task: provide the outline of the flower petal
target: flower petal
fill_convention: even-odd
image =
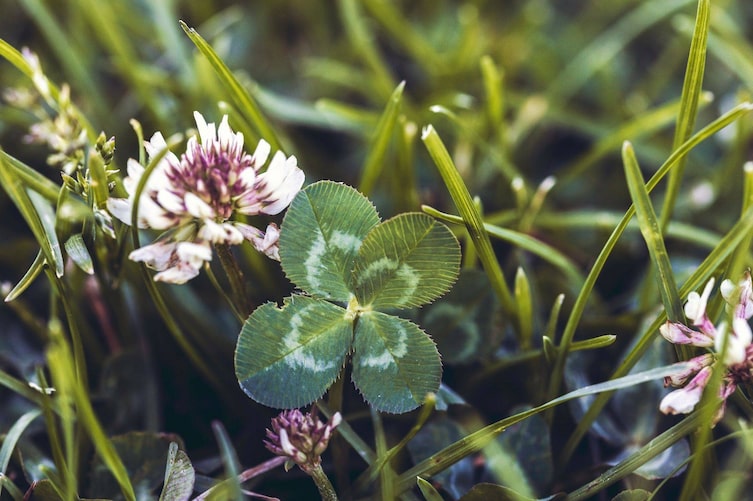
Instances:
[[[704,368],[709,366],[713,363],[714,359],[713,355],[709,353],[705,353],[705,354],[697,356],[683,363],[685,367],[684,369],[665,377],[664,380],[665,386],[670,385],[676,387],[681,387],[692,377]]]
[[[714,285],[714,278],[711,278],[707,283],[702,294],[700,295],[695,291],[690,293],[684,308],[685,314],[687,318],[693,321],[693,325],[700,325],[704,320],[706,316],[706,310],[707,302]]]
[[[714,338],[706,333],[691,329],[680,323],[668,321],[660,327],[660,332],[663,337],[674,344],[688,344],[700,347],[708,347],[714,345]]]
[[[261,139],[258,143],[255,151],[253,155],[255,168],[258,170],[265,164],[271,151],[271,147],[269,143],[265,140]]]
[[[699,372],[686,387],[671,392],[663,398],[660,404],[660,410],[665,414],[686,414],[691,412],[700,399],[711,374],[711,367],[706,367]]]
[[[160,271],[167,269],[170,264],[174,260],[177,244],[173,242],[158,242],[133,250],[129,255],[129,259],[136,262],[143,262],[151,268]]]

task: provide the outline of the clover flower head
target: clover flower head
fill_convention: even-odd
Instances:
[[[150,160],[164,154],[146,180],[138,202],[137,227],[166,231],[155,243],[133,251],[129,257],[135,261],[142,261],[158,271],[154,280],[181,284],[198,275],[202,265],[211,259],[211,244],[237,245],[248,240],[259,251],[274,259],[279,259],[277,244],[279,229],[271,223],[265,231],[233,219],[237,215],[276,215],[288,206],[303,184],[304,176],[294,156],[286,157],[280,150],[274,154],[266,170],[262,171],[271,151],[270,145],[261,139],[252,155],[244,152],[244,134],[232,131],[226,114],[218,126],[207,122],[200,113],[194,112],[199,137],[193,135],[187,142],[185,151],[180,157],[167,150],[166,140],[158,131],[144,145]],[[146,169],[135,160],[129,158],[124,186],[130,197],[108,199],[108,208],[114,216],[127,224],[131,224],[131,213],[136,202],[136,192]]]
[[[267,438],[264,442],[267,449],[277,455],[286,457],[308,473],[321,466],[321,455],[326,449],[334,431],[342,419],[340,413],[335,413],[327,424],[318,419],[315,407],[312,412],[304,414],[298,409],[284,411],[271,421],[271,428],[266,431]]]
[[[686,326],[677,322],[668,322],[659,328],[662,337],[675,344],[687,344],[698,347],[713,348],[713,353],[708,353],[692,358],[682,370],[665,378],[665,386],[681,387],[664,397],[660,404],[660,410],[666,414],[688,413],[694,409],[710,379],[712,365],[716,359],[723,364],[725,371],[719,391],[719,396],[723,402],[712,419],[713,426],[723,417],[726,398],[733,393],[738,385],[753,381],[753,333],[747,320],[753,315],[753,291],[750,274],[746,272],[742,280],[736,284],[729,280],[722,281],[720,292],[729,306],[734,309],[732,323],[722,322],[716,327],[706,313],[707,303],[713,288],[714,280],[710,279],[701,295],[695,292],[690,293],[685,308],[685,313],[695,329]]]

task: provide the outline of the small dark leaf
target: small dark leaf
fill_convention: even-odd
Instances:
[[[408,442],[407,447],[413,461],[417,463],[427,458],[445,447],[462,439],[466,434],[460,426],[445,415],[440,415],[424,425],[418,433]],[[431,481],[438,484],[455,499],[459,498],[473,487],[475,479],[475,470],[472,457],[465,457],[448,468],[432,477]]]
[[[496,350],[501,338],[500,333],[494,322],[494,313],[497,303],[486,274],[479,270],[469,269],[462,271],[457,282],[448,294],[436,302],[426,307],[423,313],[421,324],[436,342],[444,362],[448,364],[456,364],[469,363],[490,355]]]
[[[534,499],[521,495],[509,488],[499,485],[488,483],[481,483],[476,485],[465,495],[458,500],[461,501],[488,501],[492,500],[497,501],[534,501]]]
[[[177,443],[173,442],[170,446],[168,454],[168,460],[166,468],[164,485],[159,501],[185,501],[189,499],[192,493],[195,480],[195,472],[190,460],[185,452],[179,449]]]
[[[626,490],[621,492],[611,499],[613,501],[647,501],[650,497],[651,493],[645,490],[641,489],[635,489],[631,490]]]
[[[152,493],[164,482],[165,468],[165,460],[171,442],[182,442],[177,436],[168,434],[143,432],[131,432],[112,438],[112,442],[126,469],[136,492],[141,493]],[[97,458],[91,468],[91,483],[88,495],[92,497],[114,499],[122,499],[121,489],[107,467]]]
[[[550,439],[550,428],[542,415],[536,414],[519,423],[513,425],[497,439],[505,451],[513,455],[517,467],[521,469],[534,494],[541,494],[547,491],[553,475],[553,463]],[[529,408],[513,408],[512,414],[523,412]],[[506,471],[502,471],[500,480],[508,480],[505,476]],[[505,481],[504,484],[515,486],[512,482]],[[517,490],[523,491],[522,487]],[[525,479],[518,479],[522,482]]]

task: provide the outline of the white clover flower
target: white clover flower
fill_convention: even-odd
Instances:
[[[662,337],[675,344],[686,344],[699,347],[713,348],[714,352],[700,355],[689,360],[690,366],[677,373],[665,378],[665,386],[682,387],[665,396],[660,405],[660,410],[666,414],[690,413],[699,401],[711,375],[711,366],[717,358],[724,366],[725,370],[718,396],[724,401],[712,419],[712,426],[723,417],[725,401],[735,390],[738,384],[753,382],[753,333],[747,320],[753,315],[753,287],[750,274],[746,272],[742,280],[736,285],[729,280],[722,281],[720,292],[727,303],[734,311],[731,327],[725,322],[721,322],[717,328],[706,314],[707,302],[713,288],[714,280],[710,279],[701,295],[695,292],[690,293],[685,308],[685,314],[697,330],[676,322],[667,322],[659,329]]]
[[[201,113],[193,112],[199,133],[188,140],[185,153],[179,157],[168,150],[148,177],[139,199],[137,221],[138,227],[167,231],[154,243],[136,250],[129,255],[130,259],[144,262],[161,273],[155,274],[155,280],[181,284],[197,276],[203,263],[212,259],[211,244],[237,245],[247,240],[267,256],[279,260],[277,245],[279,231],[276,225],[270,224],[265,231],[232,219],[235,214],[252,215],[276,215],[288,206],[303,184],[304,176],[294,156],[287,157],[281,152],[276,152],[265,171],[259,172],[267,161],[271,148],[266,141],[260,140],[253,155],[244,152],[244,134],[231,130],[226,114],[217,128],[214,123],[207,123]],[[129,195],[127,199],[108,199],[108,208],[113,215],[125,223],[130,224],[136,189],[146,169],[136,161],[129,158],[124,186]],[[150,160],[168,147],[160,131],[144,144]]]

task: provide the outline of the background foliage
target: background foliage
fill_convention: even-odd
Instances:
[[[699,288],[709,276],[732,276],[749,265],[751,172],[741,167],[750,158],[751,118],[740,108],[731,127],[701,133],[687,156],[670,157],[688,138],[753,93],[753,7],[745,0],[486,1],[482,0],[207,1],[3,0],[0,37],[16,48],[27,46],[37,52],[51,81],[70,84],[72,99],[96,130],[116,138],[115,169],[138,157],[137,138],[128,121],[137,118],[147,136],[158,129],[167,136],[191,127],[193,109],[217,120],[226,112],[252,145],[269,126],[265,139],[296,155],[310,182],[328,178],[356,186],[373,201],[383,219],[422,207],[464,216],[468,228],[452,225],[464,246],[463,268],[457,291],[412,316],[438,342],[445,364],[440,401],[465,400],[430,419],[380,476],[369,466],[403,438],[423,415],[382,416],[370,413],[357,393],[346,385],[340,403],[349,426],[327,460],[342,497],[391,496],[415,487],[415,476],[431,472],[423,459],[473,432],[587,384],[626,374],[646,351],[654,358],[647,368],[668,363],[676,356],[664,343],[654,343],[662,301],[671,318],[688,292]],[[122,259],[124,248],[105,245],[101,235],[85,242],[93,257],[93,276],[68,263],[60,282],[43,273],[21,297],[0,307],[0,367],[5,375],[0,396],[0,430],[7,431],[41,409],[5,470],[22,489],[62,460],[82,496],[118,496],[120,491],[98,459],[118,450],[128,468],[128,451],[165,457],[170,440],[151,435],[101,449],[86,405],[109,436],[136,430],[172,433],[199,471],[197,492],[233,469],[221,443],[227,437],[244,468],[269,458],[260,441],[275,411],[254,403],[240,390],[231,363],[240,323],[205,275],[182,287],[158,287],[166,308],[157,308],[134,264]],[[638,396],[625,391],[612,399],[559,407],[521,424],[529,430],[504,433],[479,455],[441,456],[447,469],[432,479],[446,497],[483,500],[495,487],[474,484],[490,481],[536,497],[569,491],[577,500],[605,487],[612,496],[626,487],[655,489],[669,459],[641,477],[626,457],[655,438],[668,437],[661,451],[696,429],[698,422],[658,416],[659,382]],[[709,440],[742,436],[753,411],[747,400],[739,397],[712,435],[695,436],[677,458],[694,451],[694,466],[657,492],[670,498],[700,486],[723,497],[750,482],[751,453],[734,440],[706,449]],[[40,246],[14,204],[8,176],[0,193],[0,279],[8,292],[30,266]],[[64,339],[77,329],[89,385],[63,393],[77,403],[78,419],[62,416],[54,438],[49,425],[55,404],[12,382],[52,380],[56,387],[83,369],[68,365]],[[59,186],[61,174],[44,163],[50,151],[23,140],[35,117],[4,102],[0,103],[0,146]],[[254,306],[288,296],[293,288],[278,266],[247,249],[239,255]],[[232,71],[260,109],[262,122],[254,122],[249,103],[240,102],[177,23],[180,19],[202,36]],[[277,470],[250,488],[285,499],[316,494],[300,472]],[[630,222],[607,243],[634,199],[654,206],[664,236]],[[652,193],[629,191],[622,162],[631,165],[634,183],[673,171]],[[29,79],[3,60],[0,87],[30,87]],[[139,493],[158,492],[165,463],[160,459],[156,477],[130,479]],[[624,480],[609,489],[601,474],[611,463]],[[481,207],[490,237],[467,215]],[[354,436],[364,438],[369,449],[353,450]],[[706,27],[700,6],[708,8],[710,22]],[[567,349],[589,348],[566,358]],[[625,423],[626,408],[637,415]]]

